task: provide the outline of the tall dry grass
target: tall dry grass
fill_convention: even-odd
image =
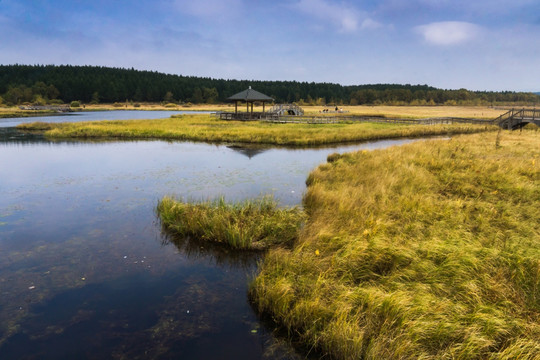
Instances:
[[[426,141],[385,150],[330,156],[331,163],[323,164],[310,174],[304,203],[309,218],[293,250],[276,249],[269,253],[251,287],[251,297],[261,313],[268,314],[304,345],[326,357],[342,359],[540,359],[540,131],[503,132],[496,147],[496,133],[460,136],[448,141]]]
[[[164,230],[177,236],[184,237],[194,237],[200,240],[223,244],[238,249],[263,250],[275,245],[290,246],[297,238],[298,230],[304,219],[304,214],[298,207],[288,208],[280,208],[275,200],[269,197],[235,203],[227,203],[222,197],[214,201],[197,202],[185,202],[165,196],[158,204],[157,209]]]

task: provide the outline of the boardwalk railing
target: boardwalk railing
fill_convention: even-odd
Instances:
[[[273,106],[266,112],[273,114],[275,114],[281,116],[288,115],[292,115],[299,116],[304,115],[304,111],[302,108],[295,104],[277,104]]]
[[[370,122],[385,123],[416,124],[428,125],[441,124],[467,123],[491,125],[493,120],[483,120],[468,118],[445,117],[418,119],[393,118],[373,116],[360,116],[348,115],[346,116],[280,116],[279,118],[267,119],[264,121],[279,123],[309,123],[313,124],[336,123]]]
[[[455,124],[464,123],[486,125],[493,125],[494,121],[490,120],[468,118],[448,117],[427,118],[421,119],[393,118],[378,116],[334,115],[336,116],[314,115],[302,115],[298,116],[286,115],[281,116],[275,113],[266,112],[250,113],[219,112],[214,115],[223,120],[238,120],[243,121],[256,120],[274,123],[293,123],[316,124],[345,123],[365,122],[411,124],[431,125],[440,124]]]
[[[492,122],[502,128],[513,130],[521,128],[529,123],[533,123],[540,127],[540,110],[534,109],[526,109],[512,109],[498,117]]]
[[[264,112],[236,112],[238,113],[232,112],[215,112],[215,116],[219,117],[222,120],[235,120],[244,121],[263,120],[267,120],[278,119],[280,115]]]

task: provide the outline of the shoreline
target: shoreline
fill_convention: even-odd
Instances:
[[[540,200],[540,132],[529,129],[521,133],[511,132],[456,136],[447,142],[421,142],[382,150],[349,152],[329,155],[327,161],[311,171],[306,181],[308,189],[302,201],[306,222],[297,228],[298,235],[291,246],[271,246],[264,256],[256,276],[250,286],[248,298],[262,319],[270,319],[295,345],[326,357],[345,359],[360,357],[377,358],[424,357],[428,358],[453,357],[514,359],[518,355],[534,358],[537,354],[540,335],[537,289],[540,284],[540,215],[533,212]],[[527,221],[514,221],[528,215]]]
[[[533,130],[521,133],[503,133],[496,151],[496,134],[459,136],[447,142],[416,143],[373,152],[360,151],[333,157],[310,173],[303,202],[308,219],[292,249],[271,249],[262,262],[260,271],[251,285],[249,297],[262,317],[269,317],[303,346],[323,355],[338,359],[363,358],[431,358],[452,357],[513,359],[538,357],[540,335],[538,287],[540,283],[540,215],[536,214],[526,221],[514,221],[534,210],[540,199],[540,134]]]

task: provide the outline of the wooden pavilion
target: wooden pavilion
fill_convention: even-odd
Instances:
[[[274,99],[253,89],[249,85],[249,88],[228,98],[227,100],[235,103],[235,113],[221,113],[221,119],[240,120],[245,120],[260,119],[264,116],[265,112],[265,102],[274,102]],[[255,102],[262,102],[263,106],[263,110],[262,113],[253,113],[253,107]],[[238,102],[246,102],[246,113],[238,113]]]

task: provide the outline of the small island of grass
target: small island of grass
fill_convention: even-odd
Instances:
[[[276,201],[268,197],[231,204],[225,202],[223,198],[214,201],[198,202],[184,202],[166,196],[158,203],[157,210],[160,217],[163,229],[174,236],[187,237],[193,236],[203,241],[218,243],[237,249],[250,250],[263,250],[273,246],[291,246],[297,237],[299,228],[305,217],[303,212],[299,207],[287,208],[279,208]]]
[[[365,123],[305,124],[280,124],[256,121],[248,122],[219,120],[209,115],[185,115],[166,119],[146,120],[128,120],[67,123],[40,123],[22,124],[17,127],[21,130],[44,132],[45,136],[52,138],[105,139],[161,139],[191,141],[248,143],[290,146],[305,146],[367,141],[382,139],[435,136],[495,131],[497,127],[488,125],[462,124],[426,125],[386,123]]]

